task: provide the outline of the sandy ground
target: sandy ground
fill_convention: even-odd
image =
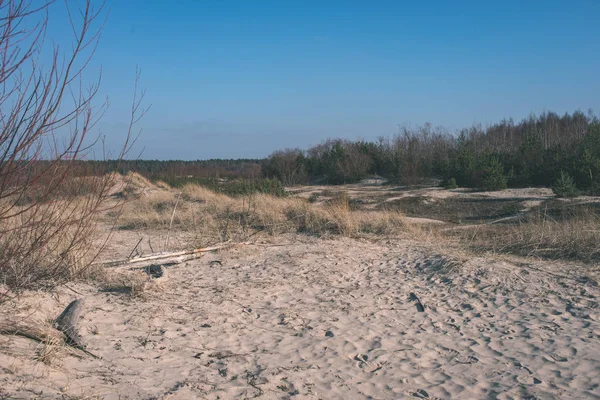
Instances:
[[[329,201],[336,193],[344,192],[352,199],[360,201],[362,209],[375,209],[385,204],[404,199],[416,197],[424,199],[428,202],[436,202],[454,198],[467,199],[480,199],[484,198],[513,200],[521,202],[523,212],[527,211],[540,205],[544,202],[556,198],[551,189],[547,188],[530,188],[508,189],[490,192],[481,192],[463,188],[448,190],[436,186],[426,185],[422,187],[414,186],[408,186],[386,185],[361,182],[363,183],[334,186],[294,186],[287,189],[294,196],[307,199],[319,195],[312,201],[318,204]],[[598,197],[579,196],[576,200],[564,199],[565,202],[574,203],[585,203],[598,202]],[[433,220],[415,220],[415,222],[441,222]]]
[[[73,298],[86,297],[86,311],[81,322],[81,333],[90,351],[103,358],[98,360],[62,348],[50,366],[34,359],[43,350],[39,344],[21,337],[0,336],[0,398],[213,399],[261,398],[352,399],[450,398],[465,399],[600,399],[600,312],[597,268],[562,264],[494,260],[490,258],[451,259],[438,256],[432,250],[408,241],[325,240],[292,235],[278,238],[277,242],[249,245],[169,267],[165,278],[136,299],[124,293],[108,293],[88,284],[72,284],[53,295],[31,292],[21,300],[38,319],[53,319]],[[417,298],[425,308],[420,313]]]

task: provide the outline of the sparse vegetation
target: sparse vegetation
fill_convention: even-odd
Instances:
[[[317,235],[338,234],[349,236],[374,233],[383,234],[399,233],[406,227],[401,216],[397,211],[388,210],[356,213],[352,211],[347,193],[341,192],[328,204],[316,205],[299,198],[280,198],[260,193],[234,198],[211,190],[200,185],[188,184],[181,189],[182,197],[185,201],[179,204],[173,220],[173,226],[191,233],[198,246],[231,239],[241,239],[257,231],[269,234],[292,232],[299,232]],[[126,205],[119,220],[123,229],[168,229],[178,195],[175,190],[159,190],[155,188]]]
[[[526,218],[513,223],[500,226],[486,227],[482,229],[472,230],[463,237],[472,250],[487,250],[501,254],[512,254],[545,259],[569,259],[587,262],[597,262],[600,258],[600,214],[593,207],[586,207],[581,209],[567,211],[559,218],[554,217],[545,210],[538,210],[530,214]]]
[[[489,251],[547,258],[563,258],[592,261],[599,257],[596,241],[600,224],[597,209],[591,206],[580,208],[558,201],[552,204],[550,191],[545,195],[547,199],[534,208],[524,210],[526,198],[511,198],[483,196],[477,192],[462,195],[458,193],[446,198],[411,195],[387,202],[387,197],[379,195],[376,207],[365,208],[363,198],[351,197],[344,188],[314,192],[306,199],[291,196],[280,198],[260,193],[236,197],[231,197],[194,184],[172,189],[159,188],[149,182],[150,189],[140,190],[140,197],[125,205],[120,221],[121,229],[149,229],[167,231],[174,215],[172,228],[186,233],[187,247],[204,246],[226,240],[243,240],[259,232],[271,235],[287,233],[300,233],[320,236],[327,235],[358,236],[435,237],[438,243],[446,242],[476,251]],[[421,225],[409,222],[405,216],[430,219],[447,223],[439,225]],[[456,224],[462,225],[461,229],[455,230],[450,227]],[[173,213],[180,192],[181,200]]]

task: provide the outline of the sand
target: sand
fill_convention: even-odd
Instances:
[[[141,297],[131,298],[128,294],[105,292],[90,284],[72,284],[54,294],[26,293],[18,304],[29,304],[36,319],[54,318],[73,298],[86,297],[86,311],[81,322],[81,333],[90,351],[103,358],[99,360],[61,348],[50,366],[34,359],[45,348],[25,338],[0,335],[0,393],[8,398],[190,399],[285,398],[328,399],[481,398],[600,399],[600,310],[596,268],[562,264],[486,258],[448,258],[410,241],[324,240],[291,234],[259,245],[249,245],[169,267],[164,282],[152,285]],[[416,298],[424,307],[423,313],[418,311]]]

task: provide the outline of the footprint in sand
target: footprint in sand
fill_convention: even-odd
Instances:
[[[473,356],[459,356],[454,358],[455,362],[459,364],[474,364],[479,362],[479,359]]]
[[[422,389],[420,389],[414,392],[409,392],[409,393],[413,398],[420,399],[437,400],[441,400],[441,399],[437,397],[431,396],[424,390]]]
[[[438,347],[434,349],[437,352],[443,357],[450,359],[457,357],[460,353],[458,351],[448,348],[442,347]]]
[[[415,392],[412,393],[412,397],[419,399],[430,399],[429,395],[425,390],[421,389],[420,389]]]
[[[531,385],[535,385],[540,384],[543,382],[541,380],[533,376],[529,375],[518,375],[517,377],[517,381],[522,384]]]
[[[357,362],[355,365],[359,368],[363,369],[367,372],[371,373],[376,372],[382,369],[385,363],[371,362],[370,363],[369,358],[366,354],[358,354],[349,356],[352,360]]]
[[[554,353],[549,356],[556,362],[566,362],[568,361],[568,357],[555,353]]]

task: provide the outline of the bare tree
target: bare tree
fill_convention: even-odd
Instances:
[[[263,164],[263,170],[266,176],[279,179],[284,185],[289,186],[307,183],[308,178],[306,168],[302,161],[304,158],[304,153],[299,149],[284,149],[286,150],[277,151],[271,154]]]
[[[104,23],[104,4],[95,7],[91,0],[84,0],[80,3],[64,1],[73,37],[73,47],[66,53],[57,44],[52,47],[49,65],[45,68],[49,8],[55,6],[55,1],[39,2],[12,0],[0,0],[0,279],[12,289],[59,282],[82,272],[96,256],[103,243],[93,245],[94,216],[105,202],[115,177],[99,170],[82,171],[81,167],[96,140],[89,140],[90,132],[106,109],[107,103],[96,105],[94,101],[99,89],[101,73],[89,87],[84,84],[84,73],[94,54]],[[132,143],[134,125],[145,111],[139,107],[144,94],[134,97],[129,128],[118,158],[123,158]],[[137,95],[138,73],[134,90]]]

